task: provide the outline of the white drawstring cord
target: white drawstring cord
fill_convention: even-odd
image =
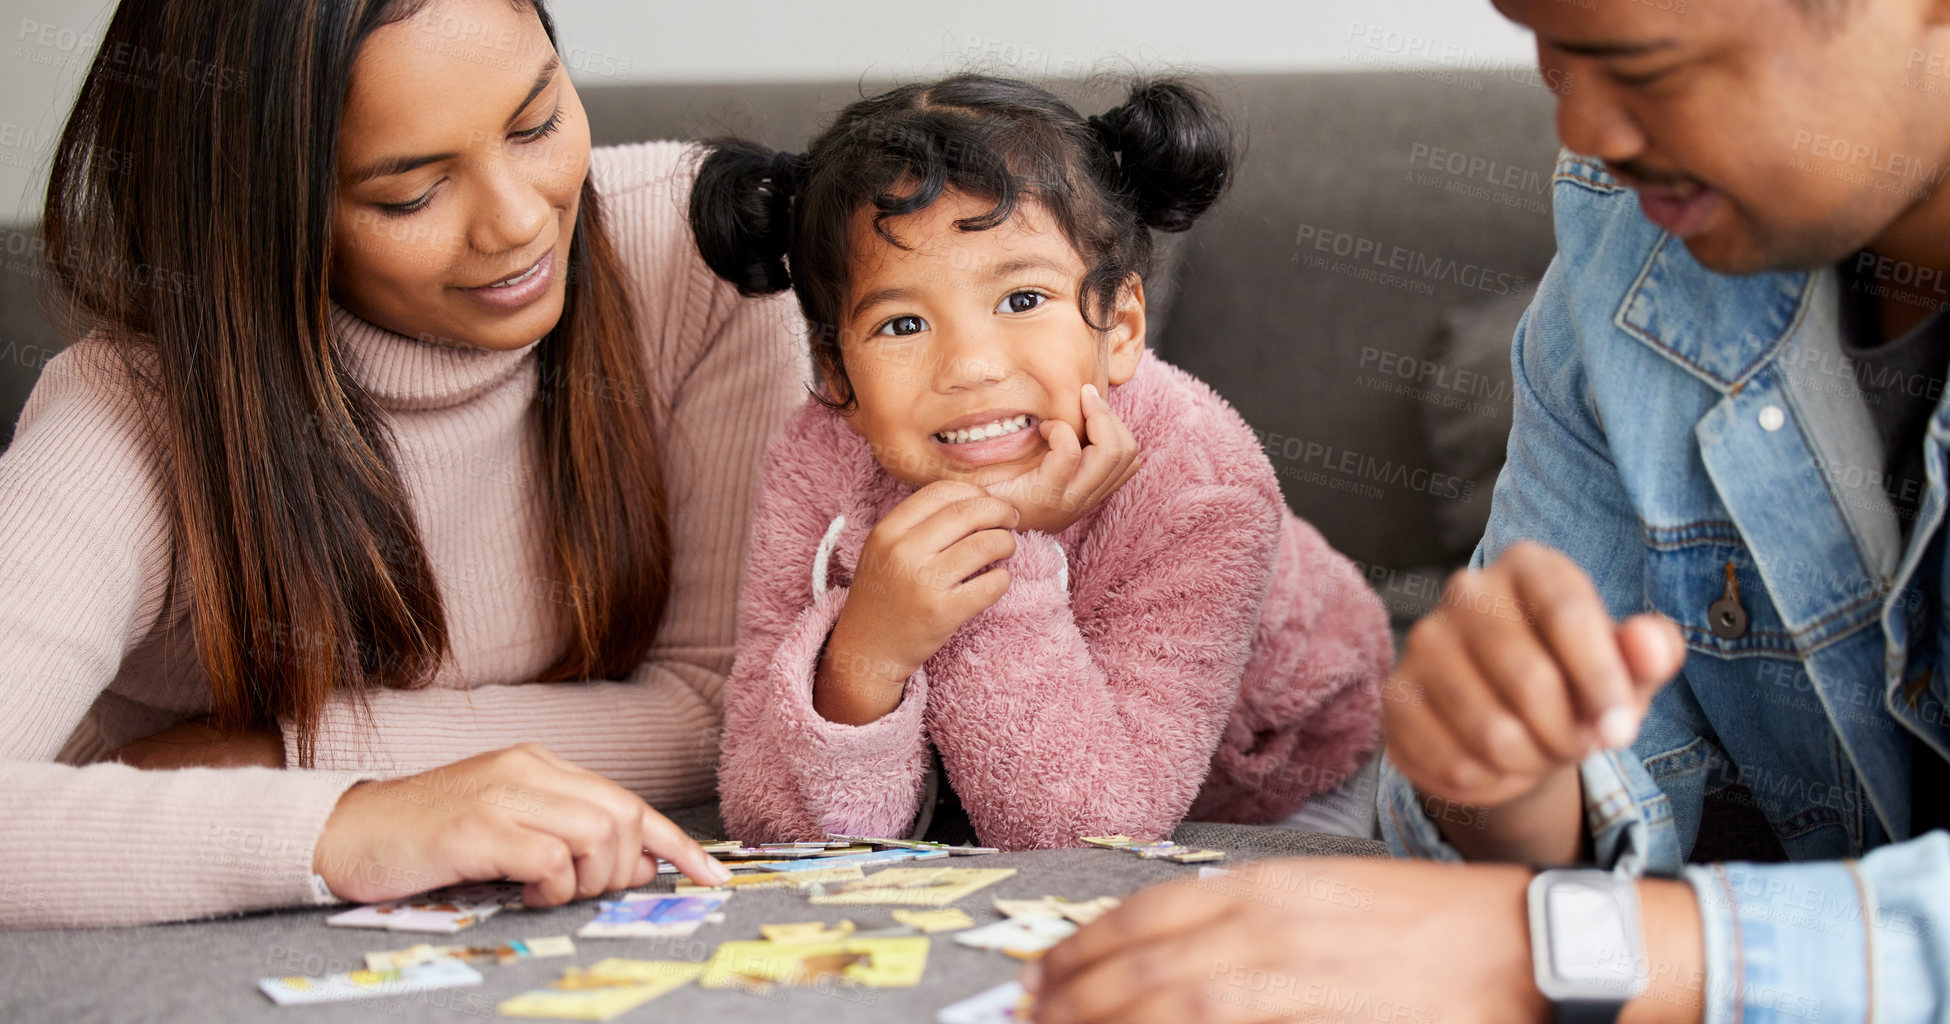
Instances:
[[[827,580],[828,566],[831,554],[846,524],[846,517],[843,513],[833,519],[817,548],[813,565],[811,588],[814,600],[820,599],[828,591]]]

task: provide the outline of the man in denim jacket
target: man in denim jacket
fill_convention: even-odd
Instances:
[[[1486,536],[1437,612],[1415,627],[1389,693],[1379,819],[1394,853],[1423,859],[1551,865],[1591,863],[1646,877],[1640,883],[1650,990],[1625,1008],[1622,1021],[1950,1020],[1950,836],[1939,830],[1950,802],[1950,681],[1934,673],[1944,630],[1942,547],[1950,405],[1941,405],[1950,334],[1950,214],[1950,1],[1896,0],[1495,0],[1502,13],[1536,31],[1546,81],[1560,83],[1558,130],[1567,149],[1553,182],[1559,251],[1514,339],[1514,425]],[[1346,889],[1256,879],[1232,901],[1180,887],[1146,893],[1050,955],[1028,980],[1044,989],[1038,1021],[1236,1019],[1311,1013],[1321,1019],[1392,1019],[1544,1020],[1549,1012],[1530,980],[1521,873],[1497,866],[1291,862]],[[1790,863],[1687,865],[1709,794],[1735,793],[1764,819]],[[1364,893],[1352,910],[1333,891]]]

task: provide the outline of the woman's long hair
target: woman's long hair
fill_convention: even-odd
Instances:
[[[43,218],[47,306],[69,334],[114,340],[168,469],[173,538],[216,725],[231,730],[283,719],[298,729],[299,763],[309,765],[316,720],[332,691],[426,685],[447,653],[449,633],[437,582],[419,535],[378,408],[349,371],[330,329],[329,272],[340,116],[359,46],[379,27],[411,17],[425,0],[123,0],[113,16],[56,149]],[[618,678],[639,666],[650,648],[669,589],[667,508],[653,432],[654,404],[618,258],[604,235],[598,198],[585,180],[570,254],[564,315],[538,346],[541,476],[565,647],[542,679]],[[537,14],[554,40],[543,0],[517,0]]]

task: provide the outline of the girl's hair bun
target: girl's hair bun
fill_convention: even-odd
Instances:
[[[1229,183],[1236,156],[1234,133],[1220,106],[1204,90],[1180,78],[1136,81],[1123,105],[1087,120],[1098,140],[1116,164],[1112,184],[1145,227],[1176,233],[1187,229],[1220,198]]]
[[[744,139],[725,139],[708,143],[712,150],[702,163],[690,197],[689,216],[699,253],[711,270],[747,296],[772,294],[787,289],[793,283],[785,260],[791,244],[791,205],[804,169],[803,155],[775,151]]]

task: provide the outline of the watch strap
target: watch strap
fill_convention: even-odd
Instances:
[[[1615,1024],[1625,1005],[1624,1001],[1608,1000],[1562,1000],[1554,1003],[1553,1024]]]

